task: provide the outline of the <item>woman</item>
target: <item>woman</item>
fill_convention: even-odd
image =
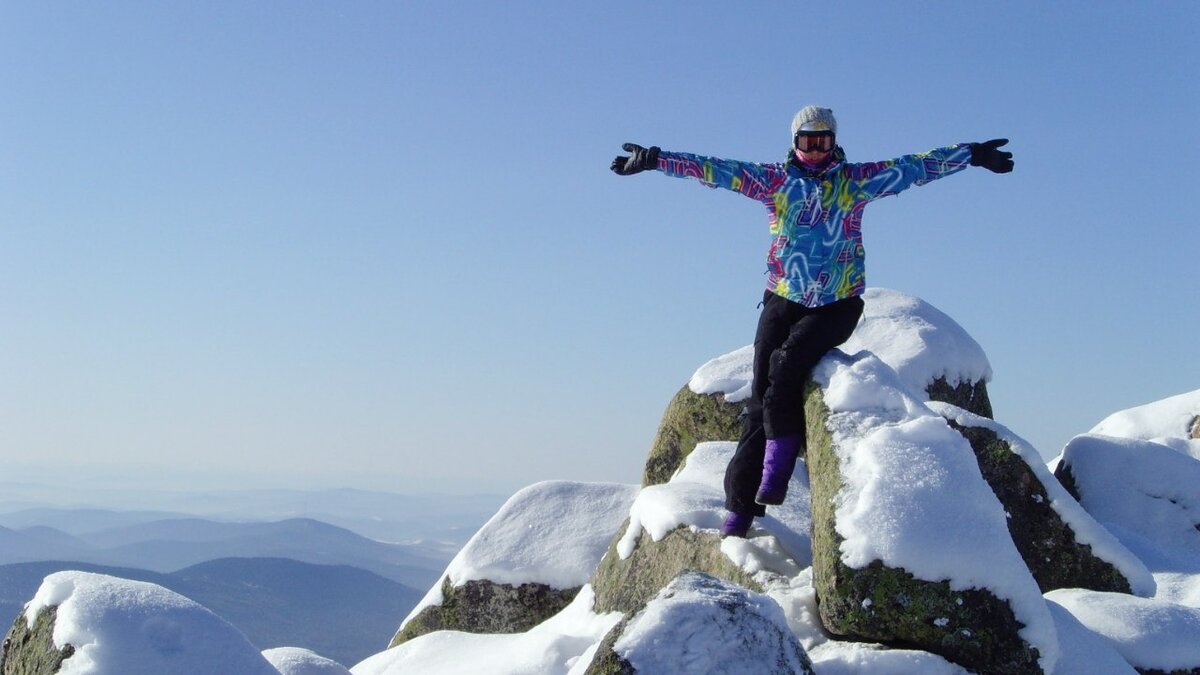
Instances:
[[[809,105],[798,112],[792,122],[793,147],[785,163],[758,164],[672,152],[626,143],[622,149],[632,154],[615,158],[610,168],[621,176],[656,169],[674,177],[696,178],[705,185],[733,190],[763,203],[767,207],[772,241],[767,257],[768,282],[754,344],[753,383],[743,434],[725,475],[727,517],[721,530],[723,536],[746,537],[755,516],[765,515],[765,506],[782,504],[797,458],[805,452],[804,388],[815,365],[828,351],[848,340],[862,313],[865,273],[861,226],[862,209],[871,201],[955,173],[973,164],[1001,174],[1013,170],[1012,154],[998,149],[1007,139],[960,144],[882,162],[848,164],[837,141],[837,123],[830,109]]]

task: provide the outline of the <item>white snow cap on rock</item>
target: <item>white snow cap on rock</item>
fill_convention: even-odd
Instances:
[[[789,628],[781,607],[768,597],[701,573],[685,572],[668,585],[631,620],[612,648],[640,673],[721,673],[725,675],[758,675],[781,672],[798,673],[811,672],[801,647]]]
[[[57,648],[72,644],[76,652],[63,662],[59,675],[210,675],[214,673],[237,673],[241,675],[280,675],[277,671],[238,630],[199,604],[157,585],[84,572],[66,571],[48,575],[26,608],[25,616],[31,627],[40,611],[48,607],[58,607],[52,639]]]
[[[403,622],[408,622],[427,606],[442,603],[441,580],[448,577],[452,586],[460,586],[471,580],[486,580],[518,586],[525,583],[541,583],[557,589],[579,587],[586,583],[607,550],[614,532],[620,528],[638,491],[637,485],[564,481],[546,481],[529,486],[515,493],[487,523],[482,526],[450,563],[442,577]]]
[[[283,675],[350,675],[350,671],[335,661],[321,656],[310,650],[301,648],[284,647],[262,651],[263,657]]]
[[[1169,672],[1176,670],[1190,670],[1200,665],[1200,609],[1149,599],[1114,593],[1107,593],[1078,589],[1063,589],[1047,593],[1045,597],[1069,611],[1081,624],[1108,641],[1111,646],[1130,664],[1139,669]]]
[[[990,381],[992,374],[990,363],[980,345],[960,326],[944,313],[919,298],[894,290],[870,287],[864,294],[865,307],[863,317],[851,337],[840,349],[849,354],[863,350],[870,351],[898,373],[905,386],[923,399],[925,387],[941,376],[952,386],[965,382]],[[753,363],[753,346],[749,345],[712,360],[700,367],[689,381],[690,390],[699,394],[723,393],[728,401],[744,400],[750,396]]]
[[[1090,434],[1158,442],[1196,458],[1200,458],[1200,440],[1190,438],[1192,426],[1200,413],[1200,389],[1114,413],[1105,418],[1091,430]]]

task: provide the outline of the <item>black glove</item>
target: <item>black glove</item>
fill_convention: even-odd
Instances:
[[[656,169],[660,148],[656,146],[645,148],[639,145],[631,143],[625,143],[622,147],[625,151],[631,153],[631,157],[618,156],[613,160],[610,169],[619,175],[632,175],[647,170]]]
[[[971,143],[970,147],[972,154],[970,162],[971,166],[981,166],[995,173],[1007,173],[1012,171],[1014,166],[1011,152],[997,150],[999,147],[1008,143],[1008,139],[996,139],[981,143]]]

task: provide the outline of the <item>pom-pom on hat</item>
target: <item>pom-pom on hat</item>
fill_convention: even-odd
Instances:
[[[795,116],[792,122],[792,136],[794,137],[801,132],[813,132],[828,131],[837,134],[837,124],[831,109],[810,105],[801,109]]]

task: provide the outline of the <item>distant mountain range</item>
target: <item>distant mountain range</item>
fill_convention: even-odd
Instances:
[[[304,647],[349,666],[386,648],[400,622],[425,593],[361,569],[343,565],[318,565],[280,558],[227,558],[214,560],[166,574],[139,569],[113,567],[77,562],[38,562],[0,565],[0,615],[6,623],[17,617],[48,574],[64,570],[81,570],[158,584],[200,603],[238,628],[261,650],[282,646]]]
[[[316,564],[354,566],[415,588],[427,588],[435,582],[453,553],[444,546],[424,544],[391,544],[368,539],[346,529],[311,519],[298,518],[266,523],[257,522],[241,523],[219,522],[197,518],[172,518],[71,534],[50,526],[40,525],[16,529],[0,526],[0,564],[54,560],[71,560],[107,566],[141,569],[165,573],[219,558],[285,558]]]

